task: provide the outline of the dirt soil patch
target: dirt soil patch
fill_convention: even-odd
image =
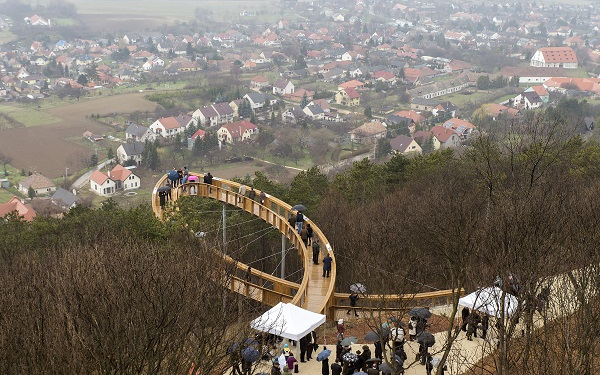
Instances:
[[[78,167],[73,161],[86,156],[91,156],[94,147],[88,148],[66,140],[71,137],[82,137],[83,132],[88,131],[99,134],[106,132],[110,129],[85,117],[93,114],[107,114],[116,112],[153,111],[157,105],[143,98],[144,94],[134,93],[83,100],[63,106],[50,108],[43,111],[55,117],[61,118],[59,122],[28,128],[18,128],[8,129],[0,132],[0,150],[12,156],[13,160],[11,164],[19,169],[41,172],[50,178],[56,178],[64,175],[65,167],[74,168]]]

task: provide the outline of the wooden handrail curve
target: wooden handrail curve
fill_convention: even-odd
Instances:
[[[283,300],[295,290],[295,294],[290,302],[301,307],[306,298],[308,291],[309,270],[308,266],[313,253],[305,246],[296,230],[290,226],[287,220],[289,214],[293,212],[291,205],[275,197],[268,195],[262,204],[238,193],[241,185],[236,182],[219,178],[213,178],[212,184],[208,185],[201,182],[189,182],[171,189],[171,200],[175,201],[181,196],[190,194],[196,196],[214,199],[244,210],[260,218],[277,228],[298,250],[303,263],[303,275],[301,284],[294,283],[252,268],[251,273],[252,277],[273,284],[273,292]],[[313,228],[313,236],[319,239],[320,244],[326,248],[333,259],[331,274],[331,281],[323,302],[316,312],[326,314],[329,319],[333,319],[331,308],[334,304],[333,298],[336,273],[336,264],[333,249],[321,230],[308,218],[306,218]],[[157,217],[162,218],[163,211],[160,206],[160,201],[157,193],[159,188],[166,185],[168,178],[166,174],[158,180],[152,193],[152,208]],[[225,255],[225,260],[235,264],[237,274],[245,273],[249,269],[247,265],[236,261]],[[203,181],[204,174],[190,172],[190,174],[199,177],[199,181]],[[263,301],[267,303],[274,304],[279,301]],[[262,289],[267,289],[260,285],[255,284]],[[182,192],[185,186],[186,193]],[[238,282],[240,277],[236,276]]]

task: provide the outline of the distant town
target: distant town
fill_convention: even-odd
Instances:
[[[78,16],[75,6],[63,3],[63,8],[7,6],[0,18],[0,30],[17,36],[0,47],[0,99],[0,154],[24,179],[35,174],[33,184],[4,179],[17,197],[44,195],[62,186],[67,193],[82,190],[105,198],[129,190],[150,189],[152,172],[186,164],[201,168],[253,160],[301,169],[316,165],[329,172],[366,157],[377,161],[398,153],[410,157],[445,149],[461,149],[482,132],[493,132],[493,122],[520,118],[532,111],[553,106],[566,99],[585,104],[575,125],[580,132],[592,136],[598,110],[600,45],[598,34],[600,18],[593,5],[510,4],[366,1],[281,1],[273,4],[283,9],[281,18],[264,23],[254,10],[243,10],[231,22],[211,22],[197,13],[197,19],[155,30],[116,32],[77,32]],[[18,150],[27,147],[26,139],[43,135],[49,153],[58,152],[52,163],[24,158]],[[82,102],[89,104],[82,118],[59,135],[52,130],[66,114]],[[119,106],[101,104],[111,96],[143,100],[146,108],[128,107],[125,99]],[[49,124],[31,122],[31,118],[52,112]],[[79,177],[86,172],[87,176],[76,184],[67,177]]]

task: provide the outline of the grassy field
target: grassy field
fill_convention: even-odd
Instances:
[[[17,36],[9,31],[7,30],[3,30],[5,31],[0,31],[0,44],[2,44],[10,42],[17,39]]]
[[[109,0],[98,1],[88,0],[73,0],[80,17],[81,23],[85,25],[92,30],[119,31],[126,32],[148,30],[166,24],[178,22],[187,22],[193,20],[197,9],[203,14],[214,20],[222,21],[240,18],[240,13],[245,10],[258,14],[254,18],[264,23],[283,18],[282,12],[273,0],[208,0],[204,1],[186,0],[150,0],[146,1],[136,0],[125,1]],[[36,3],[47,3],[51,0],[41,0]],[[286,18],[294,17],[291,15],[286,15]]]
[[[57,117],[44,112],[32,107],[18,107],[7,105],[0,105],[0,112],[5,113],[23,124],[27,127],[31,127],[44,125],[56,123],[62,120]]]

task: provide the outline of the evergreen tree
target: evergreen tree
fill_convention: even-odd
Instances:
[[[30,186],[28,190],[28,196],[31,200],[32,199],[36,196],[35,190]]]
[[[250,117],[250,122],[254,124],[256,124],[256,119],[254,111],[252,111]]]
[[[148,164],[147,164],[150,169],[154,171],[159,167],[160,163],[159,156],[157,148],[154,144],[151,144],[151,146],[148,152]]]
[[[98,165],[98,155],[95,153],[91,155],[90,160],[90,167],[94,167],[94,166]]]
[[[370,106],[366,106],[364,111],[364,115],[369,119],[372,119],[372,108]]]
[[[275,111],[274,113],[272,110],[271,115],[270,125],[273,126],[276,124],[276,120]]]
[[[198,136],[195,140],[194,142],[193,149],[192,151],[195,156],[200,156],[205,154],[205,143],[202,137]]]
[[[304,93],[304,94],[301,101],[300,106],[301,108],[305,108],[309,103],[309,101],[306,93]]]
[[[77,79],[77,83],[83,86],[87,86],[88,82],[86,75],[82,74],[81,73]]]
[[[174,137],[173,146],[175,150],[177,150],[181,149],[182,145],[182,142],[180,134],[179,133]]]
[[[107,158],[109,159],[113,159],[114,157],[114,153],[113,149],[109,147],[107,150]]]

